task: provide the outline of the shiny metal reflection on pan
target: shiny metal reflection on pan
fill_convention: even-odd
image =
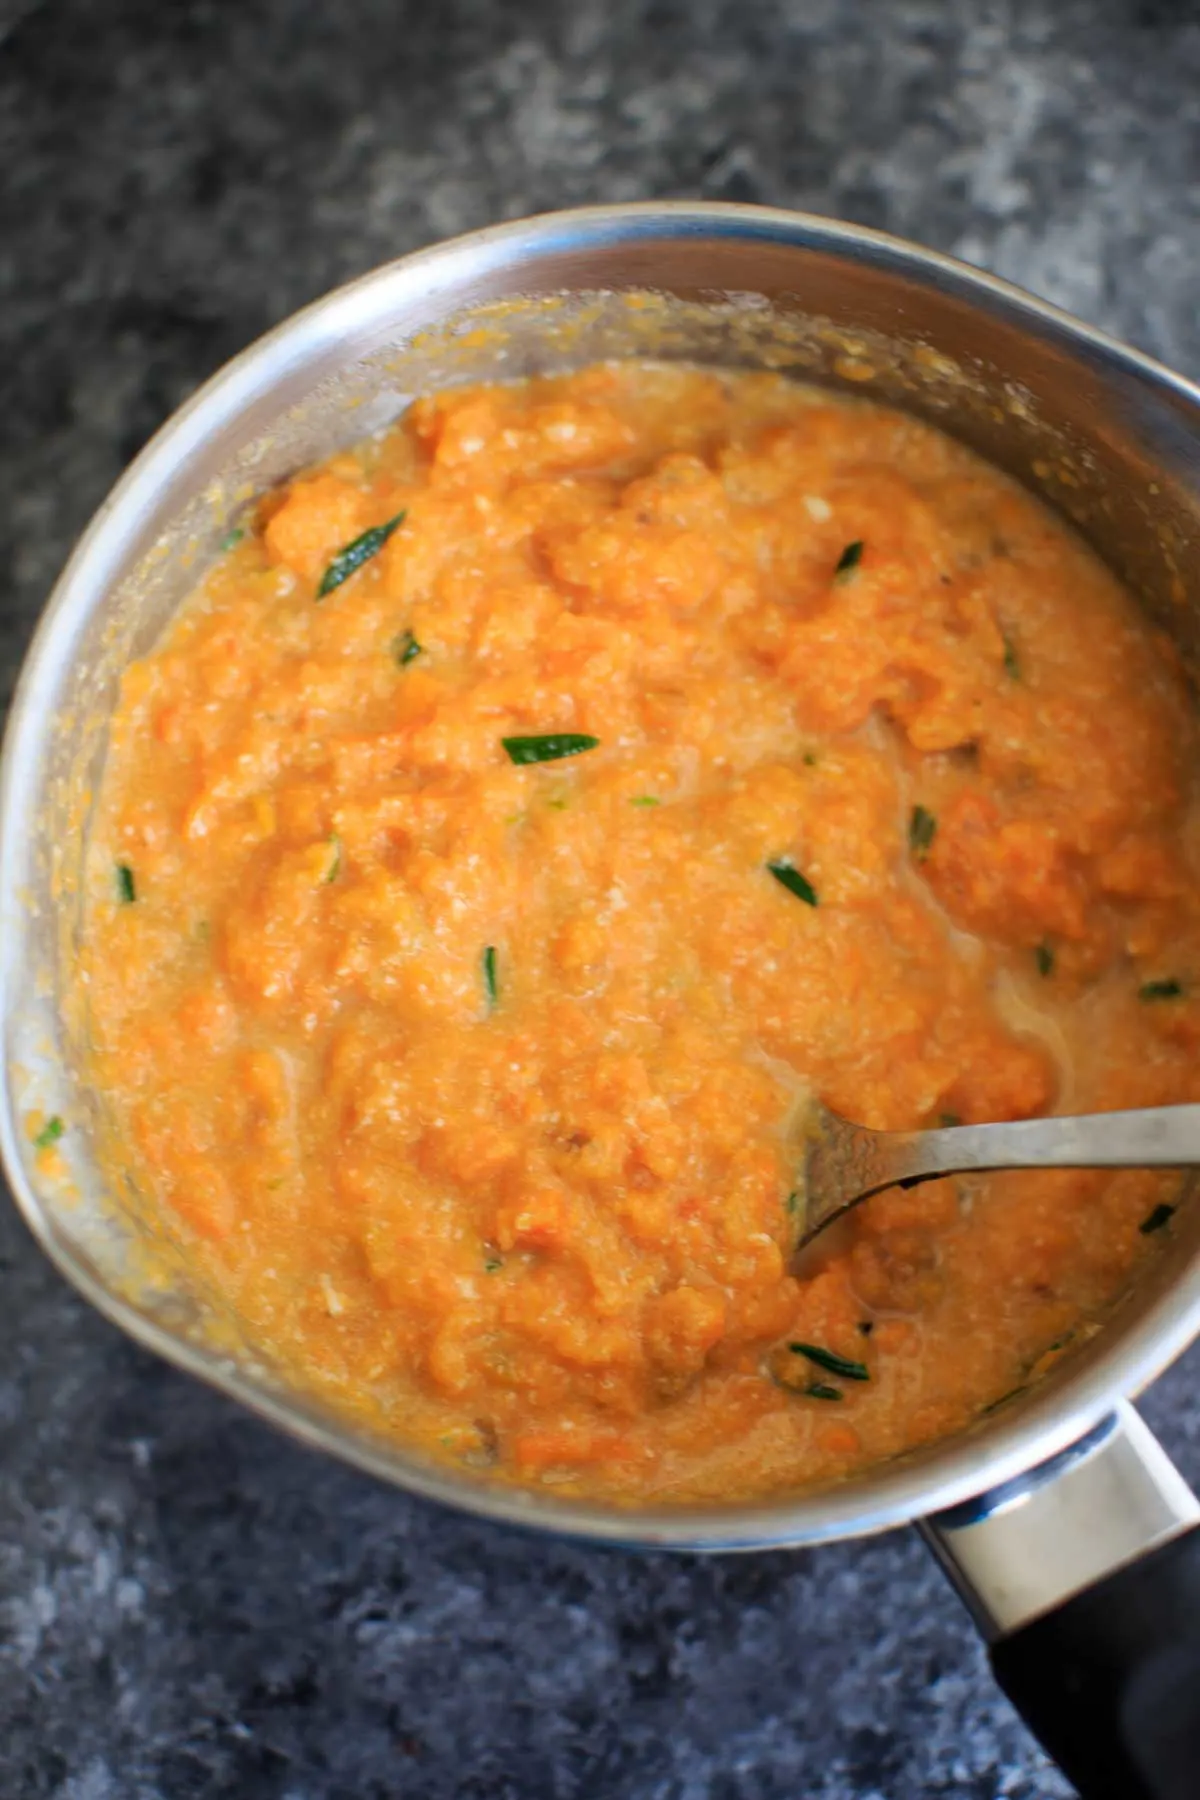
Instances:
[[[959,437],[1070,517],[1194,667],[1200,644],[1200,389],[1003,281],[873,231],[796,213],[730,205],[679,203],[590,208],[499,226],[399,259],[306,308],[231,362],[171,419],[129,469],[80,541],[49,602],[19,680],[0,769],[0,1005],[6,1066],[0,1144],[17,1203],[46,1254],[79,1291],[129,1335],[301,1439],[416,1494],[505,1522],[609,1544],[719,1551],[810,1545],[918,1521],[988,1637],[1000,1681],[1088,1800],[1181,1800],[1200,1788],[1200,1505],[1128,1403],[1200,1330],[1200,1207],[1185,1200],[1144,1271],[1102,1327],[1038,1381],[957,1434],[835,1484],[751,1504],[625,1510],[489,1484],[484,1476],[432,1466],[291,1389],[230,1332],[216,1333],[182,1267],[172,1289],[137,1282],[136,1233],[106,1193],[98,1147],[103,1112],[81,1075],[81,1049],[65,998],[80,921],[82,848],[122,666],[152,643],[250,496],[394,418],[414,395],[448,383],[568,369],[604,357],[647,355],[783,370],[909,408]],[[19,1123],[32,1106],[72,1119],[67,1181],[49,1179]]]

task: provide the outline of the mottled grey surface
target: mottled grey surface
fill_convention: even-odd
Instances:
[[[1200,372],[1200,27],[1195,6],[1167,1],[699,0],[676,4],[357,0],[0,0],[0,699],[6,692],[41,600],[71,541],[133,451],[194,384],[261,330],[328,286],[415,244],[497,218],[579,201],[696,194],[792,204],[882,225],[986,264],[1108,326],[1194,375]],[[0,1797],[63,1800],[762,1800],[1050,1800],[1067,1793],[989,1683],[981,1650],[915,1541],[904,1536],[800,1556],[639,1559],[526,1540],[433,1512],[306,1455],[128,1346],[60,1285],[6,1207],[0,1223]],[[1148,1412],[1192,1479],[1200,1478],[1196,1353],[1149,1397]]]

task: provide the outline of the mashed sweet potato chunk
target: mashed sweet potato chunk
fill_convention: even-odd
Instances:
[[[85,971],[96,1071],[136,1175],[255,1342],[298,1382],[409,1445],[506,1479],[626,1502],[761,1495],[832,1477],[959,1426],[1042,1367],[1124,1284],[1175,1196],[1175,1178],[1136,1172],[998,1176],[881,1195],[792,1269],[798,1223],[789,1128],[807,1092],[877,1128],[1200,1099],[1193,721],[1180,682],[1128,598],[1073,534],[1002,476],[913,418],[772,378],[633,364],[422,399],[391,432],[270,495],[153,652],[127,672],[93,846]]]

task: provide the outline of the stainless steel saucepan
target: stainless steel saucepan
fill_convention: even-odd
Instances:
[[[998,1678],[1088,1800],[1196,1800],[1200,1774],[1200,1506],[1128,1402],[1200,1328],[1200,1204],[1184,1203],[1143,1275],[1095,1332],[1042,1380],[956,1435],[835,1485],[752,1505],[630,1512],[518,1492],[422,1462],[291,1389],[191,1287],[185,1262],[153,1284],[139,1276],[139,1240],[156,1227],[135,1194],[104,1195],[104,1106],[86,1083],[78,1009],[70,1003],[73,954],[80,927],[82,851],[120,671],[155,638],[249,498],[299,466],[388,422],[415,394],[444,383],[569,368],[600,357],[645,355],[776,369],[908,407],[961,437],[1072,519],[1193,663],[1200,641],[1200,390],[1049,306],[954,261],[863,229],[785,212],[737,206],[676,204],[587,209],[501,226],[396,261],[307,308],[232,362],[179,411],[134,463],[85,534],[50,600],[17,690],[0,771],[0,1007],[6,1069],[0,1139],[13,1192],[30,1228],[63,1275],[129,1335],[298,1436],[409,1490],[489,1517],[602,1542],[715,1551],[809,1545],[917,1520],[989,1638]],[[39,1172],[27,1129],[33,1108],[62,1116],[69,1181]]]

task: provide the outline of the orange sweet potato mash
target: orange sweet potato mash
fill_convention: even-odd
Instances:
[[[632,364],[422,399],[389,434],[300,475],[265,501],[154,652],[127,671],[93,846],[85,971],[97,1077],[140,1183],[183,1237],[202,1277],[295,1381],[409,1445],[516,1482],[625,1502],[731,1499],[828,1479],[958,1427],[1041,1371],[1125,1284],[1178,1195],[1174,1176],[1080,1172],[949,1181],[877,1197],[791,1270],[798,1220],[789,1132],[807,1093],[876,1128],[1200,1099],[1200,952],[1191,711],[1179,676],[1128,598],[1083,544],[1025,493],[936,430],[892,411],[767,377]]]

